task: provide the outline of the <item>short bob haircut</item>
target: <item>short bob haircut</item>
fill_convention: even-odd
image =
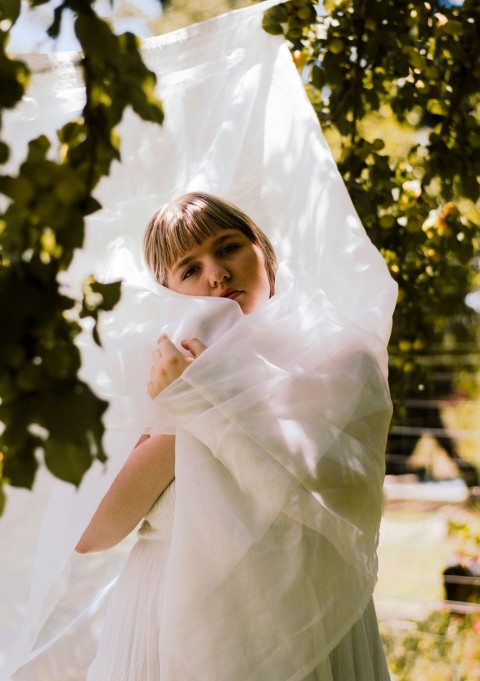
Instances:
[[[200,245],[205,239],[214,234],[216,229],[236,229],[246,235],[250,241],[259,246],[264,255],[266,269],[270,285],[270,294],[273,295],[277,268],[277,259],[270,241],[258,226],[245,214],[231,203],[207,193],[191,192],[183,195],[164,206],[153,215],[146,227],[143,244],[146,263],[156,280],[166,287],[167,272],[182,255],[196,245]]]

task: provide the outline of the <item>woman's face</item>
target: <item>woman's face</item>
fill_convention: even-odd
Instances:
[[[167,287],[182,294],[197,296],[213,296],[228,297],[239,304],[244,314],[248,314],[270,298],[270,286],[262,250],[245,235],[237,229],[222,229],[218,228],[213,235],[204,240],[201,244],[190,249],[176,261],[167,274]]]

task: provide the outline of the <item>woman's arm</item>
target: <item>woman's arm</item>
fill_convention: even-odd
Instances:
[[[75,549],[79,554],[104,550],[115,545],[130,533],[149,510],[174,477],[174,461],[175,435],[157,435],[155,436],[142,436],[101,502],[79,541]]]

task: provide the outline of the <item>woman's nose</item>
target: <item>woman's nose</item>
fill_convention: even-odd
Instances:
[[[228,271],[222,263],[216,261],[212,261],[209,266],[208,273],[209,282],[212,287],[216,287],[224,281],[229,279],[230,275]]]

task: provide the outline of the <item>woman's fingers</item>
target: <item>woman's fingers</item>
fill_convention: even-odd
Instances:
[[[191,352],[191,353],[195,359],[206,350],[206,346],[197,338],[186,340],[182,340],[181,343],[182,347]]]
[[[164,333],[158,338],[156,351],[163,357],[166,355],[183,356],[182,354],[173,343],[170,338],[169,334]],[[196,338],[186,340],[182,340],[181,343],[182,347],[190,352],[195,358],[202,354],[206,348],[203,342]]]
[[[147,390],[150,397],[150,398],[154,399],[158,394],[161,391],[156,390],[152,381],[150,381],[147,386]]]
[[[177,348],[171,340],[169,334],[162,334],[157,341],[157,349],[155,352],[159,352],[162,357],[173,355],[182,357],[182,354]]]
[[[150,381],[147,386],[148,395],[153,399],[167,386],[164,383],[164,367],[163,365],[164,361],[159,350],[157,348],[152,355],[152,365],[150,371]]]
[[[186,357],[172,342],[168,334],[163,334],[158,338],[157,347],[153,353],[152,359],[151,380],[147,387],[149,395],[153,399],[163,390],[183,374],[184,370],[207,348],[199,339],[195,338],[188,340],[182,341],[182,346],[191,353],[192,357]]]

